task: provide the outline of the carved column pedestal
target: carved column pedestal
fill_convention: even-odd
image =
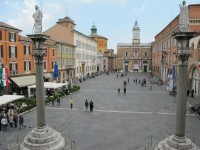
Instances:
[[[199,149],[194,143],[193,144],[191,140],[185,137],[181,138],[182,137],[178,137],[174,135],[172,135],[170,136],[159,143],[158,146],[154,149],[157,150],[199,150]]]
[[[64,150],[65,145],[65,141],[63,137],[55,130],[50,127],[46,126],[45,126],[41,128],[34,128],[25,138],[23,142],[20,146],[20,150]]]

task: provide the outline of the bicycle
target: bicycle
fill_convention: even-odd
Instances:
[[[192,106],[191,106],[190,110],[191,114],[192,112],[196,113],[196,116],[199,117],[200,117],[200,104],[196,104]]]

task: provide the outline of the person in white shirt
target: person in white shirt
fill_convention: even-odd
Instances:
[[[3,131],[7,131],[7,127],[8,121],[6,117],[4,117],[1,119],[2,129]]]

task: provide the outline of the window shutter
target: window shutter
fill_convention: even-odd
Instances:
[[[11,46],[9,46],[9,58],[11,58]]]
[[[46,68],[46,64],[45,60],[43,64],[44,66],[44,71]]]
[[[16,43],[16,33],[14,33],[14,40]]]
[[[2,31],[0,31],[0,40],[2,40]]]
[[[29,54],[27,55],[30,55],[30,46],[28,46],[28,50]]]
[[[26,46],[24,44],[24,55],[26,55]]]
[[[9,41],[11,41],[11,33],[9,31]]]
[[[18,72],[18,64],[16,62],[16,69]]]
[[[3,45],[1,45],[1,56],[3,59]]]
[[[31,61],[29,61],[29,69],[31,72]]]
[[[24,61],[24,71],[26,71],[26,61]]]
[[[12,64],[10,62],[10,73],[12,70]]]
[[[15,48],[15,58],[17,58],[17,45]]]

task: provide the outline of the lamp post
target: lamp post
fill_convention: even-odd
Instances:
[[[63,150],[65,146],[65,141],[63,137],[56,131],[50,127],[46,125],[45,114],[45,108],[44,89],[43,68],[43,59],[45,55],[46,57],[46,51],[44,47],[44,42],[50,37],[48,36],[43,34],[38,26],[34,27],[38,29],[36,30],[35,28],[35,34],[27,35],[33,41],[34,45],[33,52],[33,56],[35,57],[36,75],[36,97],[37,117],[37,127],[32,130],[24,139],[20,146],[20,150],[54,150],[52,149],[59,150]],[[40,13],[39,16],[43,12],[37,12]],[[38,11],[38,5],[36,10]]]
[[[188,9],[186,5],[185,7],[185,1],[183,1],[183,6],[182,4],[180,13],[181,12],[179,16],[179,28],[178,32],[174,33],[173,36],[177,41],[177,56],[179,60],[178,69],[179,69],[178,78],[178,82],[176,106],[176,124],[175,135],[172,135],[168,137],[159,143],[155,150],[178,150],[182,149],[187,150],[199,150],[199,149],[189,138],[185,137],[185,133],[186,115],[186,111],[187,91],[187,73],[188,59],[190,55],[190,51],[189,42],[190,39],[195,36],[196,32],[188,32],[189,28],[188,29],[189,20]]]

